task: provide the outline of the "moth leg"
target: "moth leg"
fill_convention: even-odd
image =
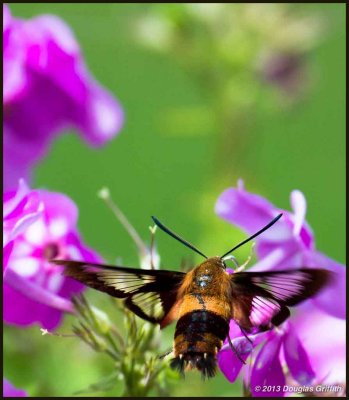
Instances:
[[[241,357],[239,353],[235,347],[234,346],[230,338],[229,333],[228,335],[228,339],[229,345],[240,361],[244,364],[246,364],[246,363]]]
[[[244,328],[243,327],[239,325],[239,327],[242,333],[248,341],[252,344],[253,344],[252,340],[249,338]]]
[[[172,347],[171,349],[167,351],[163,354],[162,355],[158,355],[158,357],[156,358],[161,359],[163,359],[164,358],[173,352],[173,351]]]
[[[243,271],[251,260],[254,253],[255,242],[252,243],[254,244],[252,244],[250,253],[247,259],[242,265],[237,268],[235,272],[239,272]]]

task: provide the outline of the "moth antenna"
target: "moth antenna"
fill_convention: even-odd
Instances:
[[[180,237],[162,224],[156,217],[153,216],[151,217],[156,225],[162,230],[169,235],[183,244],[187,247],[191,249],[202,256],[206,259],[208,259],[209,258],[187,241]]]
[[[222,254],[221,259],[228,255],[230,253],[259,235],[268,229],[273,225],[280,219],[283,214],[281,213],[270,222],[260,230],[254,234],[237,245],[223,255]]]

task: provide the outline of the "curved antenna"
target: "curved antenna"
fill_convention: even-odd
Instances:
[[[248,242],[268,229],[280,219],[283,214],[281,212],[278,216],[273,219],[273,220],[260,230],[234,247],[223,255],[222,257],[221,255],[221,259],[228,255],[230,253],[238,248]]]
[[[156,217],[153,216],[151,217],[156,225],[162,230],[183,244],[187,247],[191,249],[202,256],[206,259],[208,259],[209,258],[191,244],[185,240],[180,237],[162,224]]]

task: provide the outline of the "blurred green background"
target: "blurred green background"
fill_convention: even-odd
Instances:
[[[86,243],[95,249],[110,263],[120,256],[124,265],[137,267],[139,262],[135,245],[96,194],[102,186],[108,186],[114,199],[144,239],[149,240],[150,215],[155,215],[211,256],[225,251],[244,236],[242,232],[218,218],[214,212],[215,202],[223,190],[236,184],[238,178],[243,178],[247,190],[261,194],[281,208],[290,209],[289,198],[291,190],[300,189],[305,194],[308,204],[307,219],[315,233],[317,249],[344,264],[345,256],[345,4],[304,4],[297,7],[308,15],[320,15],[325,27],[319,42],[307,55],[306,65],[311,84],[305,96],[289,106],[267,96],[259,95],[251,113],[244,115],[228,140],[215,126],[195,111],[210,109],[212,103],[196,79],[169,55],[151,51],[135,39],[135,22],[150,10],[151,4],[10,4],[11,11],[15,17],[30,18],[43,13],[56,14],[68,23],[76,35],[89,68],[97,80],[116,95],[125,110],[126,122],[120,134],[102,149],[90,149],[77,134],[66,132],[55,141],[49,154],[36,169],[33,186],[65,193],[77,203],[80,211],[79,228]],[[6,327],[4,338],[4,374],[17,386],[28,390],[31,396],[68,396],[112,371],[111,362],[102,355],[96,355],[85,345],[73,339],[42,337],[38,327],[22,330]],[[235,396],[241,394],[240,382],[232,385],[220,374],[211,381],[202,383],[198,374],[192,373],[172,389],[173,396]],[[162,266],[167,269],[178,269],[183,257],[191,257],[194,264],[200,259],[159,231],[156,238]],[[112,315],[110,303],[103,295],[89,291],[88,298]],[[171,346],[173,330],[172,326],[163,332],[163,349]],[[68,316],[59,331],[68,332],[72,321]],[[249,247],[236,254],[243,261],[249,252]],[[104,395],[115,396],[122,392],[117,388]],[[273,108],[266,107],[264,102],[273,102]]]

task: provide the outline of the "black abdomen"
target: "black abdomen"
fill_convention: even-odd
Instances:
[[[174,349],[175,358],[171,361],[171,367],[178,370],[182,373],[186,369],[196,368],[201,371],[203,377],[211,377],[215,375],[216,367],[216,353],[221,347],[225,338],[227,337],[229,329],[229,324],[224,318],[213,312],[206,310],[195,310],[187,313],[180,318],[177,323],[175,332]]]

